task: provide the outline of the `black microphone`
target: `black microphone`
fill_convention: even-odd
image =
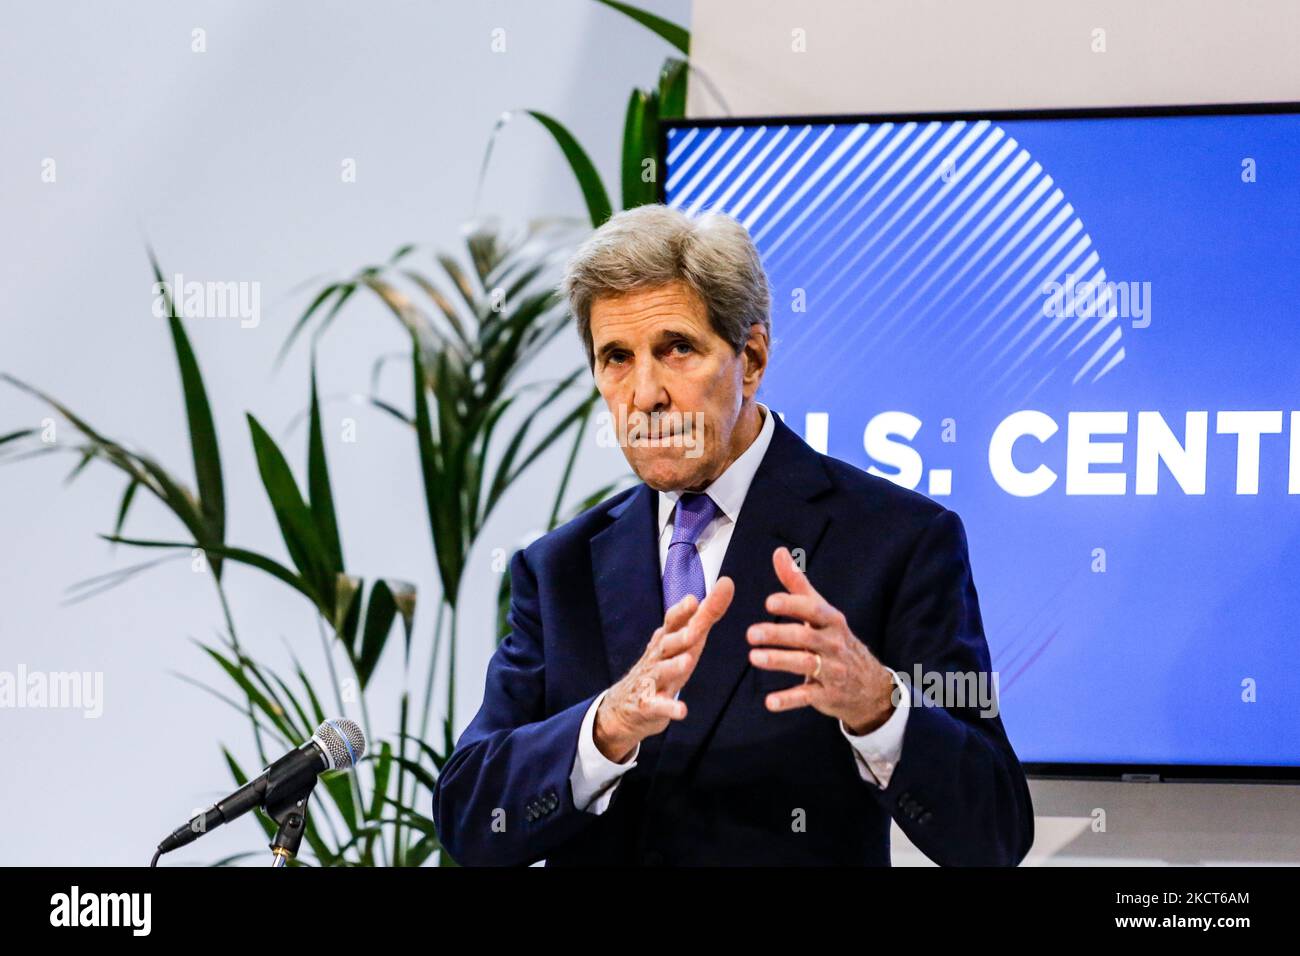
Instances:
[[[160,843],[154,861],[161,855],[187,845],[211,830],[257,807],[265,809],[268,803],[276,804],[278,796],[305,793],[310,790],[319,774],[327,770],[353,768],[365,753],[366,741],[361,728],[352,720],[339,718],[324,721],[308,741],[271,764],[256,778],[249,781],[229,796],[197,814],[186,824],[176,829]]]

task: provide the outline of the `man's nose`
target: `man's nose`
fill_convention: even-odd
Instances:
[[[668,396],[662,380],[662,375],[657,362],[638,362],[635,377],[633,403],[635,410],[647,413],[665,409],[668,404]]]

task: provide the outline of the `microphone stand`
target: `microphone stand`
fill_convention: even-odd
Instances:
[[[273,796],[269,796],[265,808],[268,815],[279,825],[276,833],[269,845],[272,851],[272,868],[283,868],[298,852],[305,830],[307,815],[307,804],[318,778],[313,776],[308,782],[288,792],[277,791]]]
[[[278,827],[269,846],[273,853],[272,867],[285,867],[298,853],[307,823],[308,801],[321,774],[327,771],[351,769],[365,752],[365,737],[359,726],[347,719],[324,720],[311,739],[274,762],[255,778],[245,782],[231,795],[194,815],[188,823],[175,830],[161,841],[150,863],[154,868],[162,855],[189,844],[208,831],[259,807]]]

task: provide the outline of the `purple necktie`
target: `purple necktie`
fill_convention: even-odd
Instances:
[[[676,505],[673,534],[665,562],[663,577],[663,592],[665,612],[690,592],[694,594],[702,602],[706,593],[704,573],[696,542],[700,535],[717,513],[717,506],[706,493],[687,493],[681,494]]]

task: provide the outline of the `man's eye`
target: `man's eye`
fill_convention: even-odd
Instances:
[[[688,352],[693,351],[692,346],[687,342],[683,340],[680,340],[674,343],[673,348],[676,349],[680,348],[684,349]],[[678,353],[682,355],[686,353]]]

